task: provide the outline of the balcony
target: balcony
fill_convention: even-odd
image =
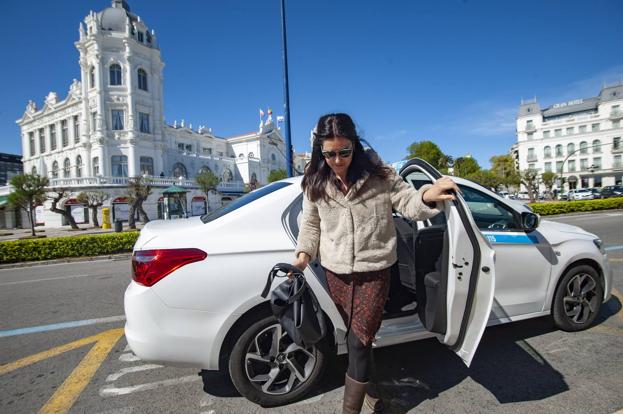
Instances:
[[[64,178],[54,178],[50,179],[49,188],[59,187],[71,189],[77,187],[127,187],[129,178],[125,177],[100,176],[98,177]],[[161,187],[165,188],[174,185],[185,188],[194,189],[200,188],[194,180],[169,177],[148,177],[153,187]],[[244,182],[240,181],[233,181],[231,182],[221,182],[217,187],[217,191],[228,193],[244,192]]]
[[[623,153],[623,145],[621,144],[617,145],[613,145],[611,149],[611,152],[614,153]]]
[[[536,127],[532,124],[527,124],[525,128],[525,131],[528,132],[534,132],[536,131]]]
[[[612,120],[622,119],[623,117],[623,111],[618,109],[614,110],[612,110],[609,115],[609,119]]]
[[[537,162],[538,160],[537,156],[535,155],[528,155],[527,158],[527,162],[531,163],[533,162]]]

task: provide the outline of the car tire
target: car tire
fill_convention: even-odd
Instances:
[[[566,331],[578,331],[586,329],[593,323],[598,314],[603,299],[604,289],[601,278],[597,271],[591,266],[587,265],[578,265],[569,269],[559,281],[554,297],[552,308],[552,317],[557,328]]]
[[[297,401],[311,390],[317,384],[323,373],[327,360],[330,356],[332,347],[328,346],[330,334],[319,343],[306,349],[297,346],[283,330],[274,316],[268,316],[252,323],[247,327],[236,341],[232,349],[228,362],[229,374],[233,384],[240,394],[251,401],[265,407],[279,406]],[[279,337],[278,352],[275,351],[275,339]],[[271,379],[271,384],[266,386]]]

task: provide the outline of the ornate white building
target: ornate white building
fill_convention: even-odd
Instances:
[[[91,189],[103,190],[112,195],[108,203],[122,211],[128,178],[140,175],[149,176],[156,188],[144,206],[151,219],[161,215],[158,205],[162,189],[173,184],[187,188],[189,201],[198,202],[204,198],[193,179],[201,170],[208,169],[222,179],[218,189],[221,195],[212,197],[206,203],[211,207],[221,206],[223,196],[229,198],[239,195],[245,190],[245,184],[265,185],[271,170],[285,169],[284,142],[279,129],[272,121],[272,114],[266,121],[261,120],[259,131],[227,138],[217,137],[209,127],[201,126],[195,129],[183,121],[169,125],[163,121],[163,63],[156,35],[129,7],[125,0],[112,0],[112,6],[98,13],[90,12],[79,26],[79,40],[74,43],[79,52],[81,80],[73,80],[65,99],[60,100],[55,92],[49,92],[41,109],[30,100],[24,114],[17,122],[21,128],[24,172],[49,176],[51,187],[69,187],[74,194]],[[39,210],[38,223],[54,227],[61,225],[61,216],[44,208]],[[83,219],[81,206],[71,206],[78,220]]]
[[[623,129],[621,125],[623,118],[623,83],[602,88],[598,96],[555,104],[542,110],[536,100],[524,101],[520,105],[517,120],[517,142],[511,150],[521,171],[534,168],[540,173],[551,171],[564,178],[564,190],[575,188],[601,187],[608,185],[621,184],[623,180]],[[561,189],[559,182],[555,187]]]

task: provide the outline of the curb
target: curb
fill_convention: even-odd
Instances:
[[[53,264],[71,263],[78,262],[100,261],[109,260],[118,261],[129,260],[133,253],[122,253],[120,254],[115,254],[98,256],[76,257],[71,257],[56,259],[36,261],[22,262],[4,264],[0,264],[0,269],[22,268],[27,267],[32,267]]]
[[[541,215],[541,219],[546,219],[549,217],[556,217],[554,218],[563,217],[567,217],[580,216],[600,214],[609,213],[623,213],[623,209],[607,209],[603,210],[597,210],[581,212],[566,213],[560,214],[547,215],[545,216]]]

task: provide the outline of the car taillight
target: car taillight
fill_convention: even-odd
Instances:
[[[132,257],[132,277],[135,282],[148,287],[153,285],[177,269],[187,264],[203,260],[207,257],[207,253],[199,249],[193,248],[183,248],[181,249],[164,249],[135,251]]]

